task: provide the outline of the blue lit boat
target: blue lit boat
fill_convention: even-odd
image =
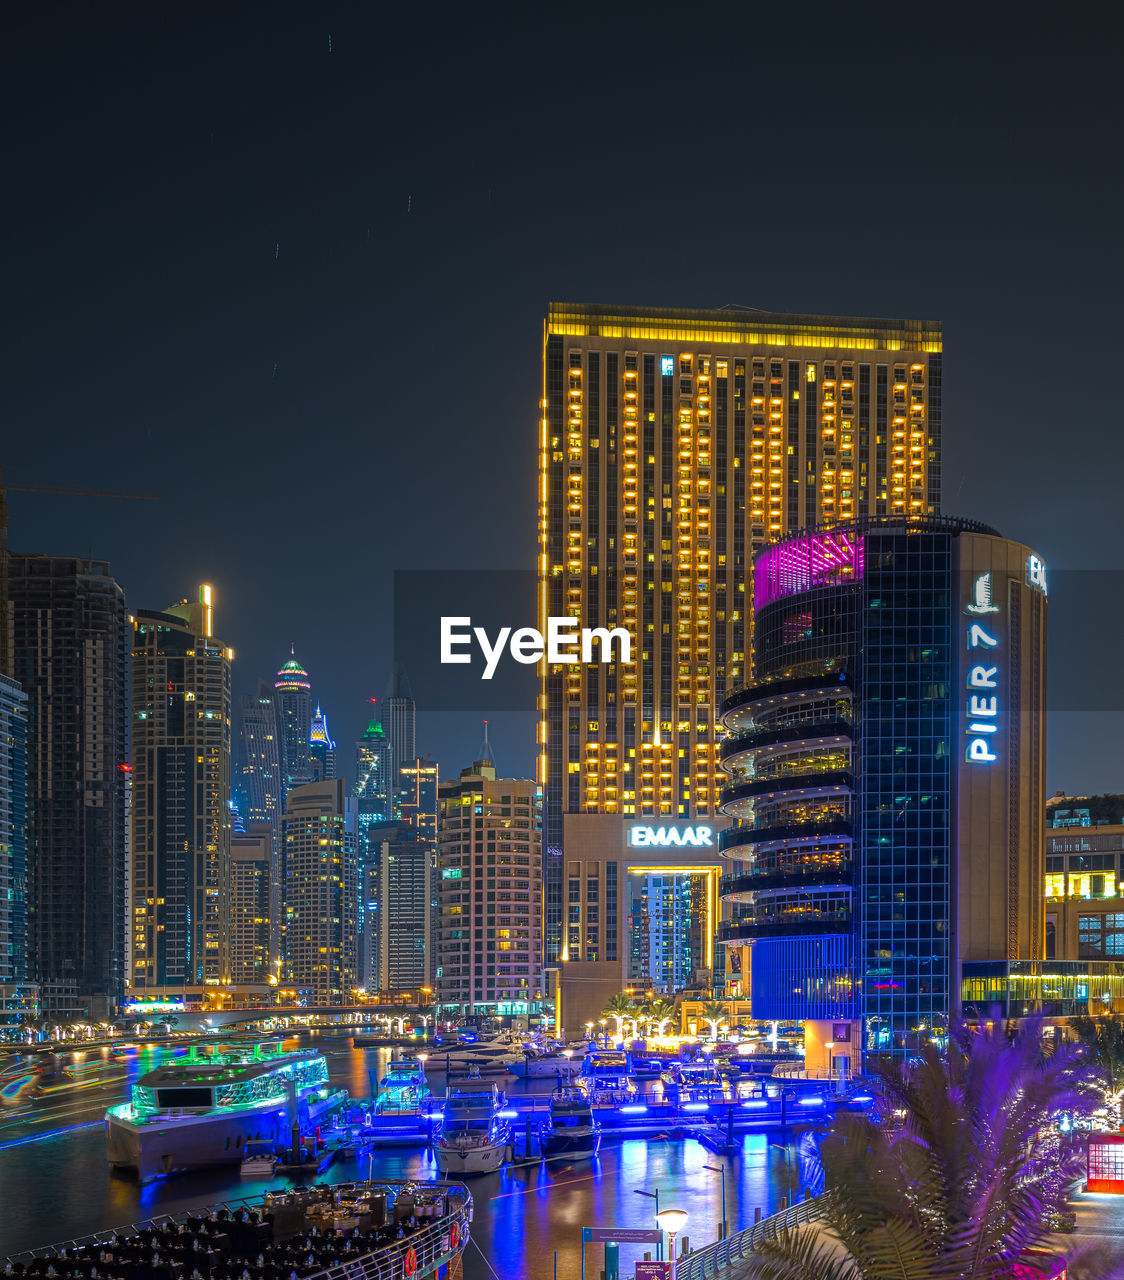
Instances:
[[[724,1100],[726,1088],[724,1079],[712,1062],[703,1061],[691,1063],[675,1062],[660,1076],[663,1085],[664,1095],[681,1103],[720,1101]]]
[[[256,1044],[213,1049],[205,1044],[192,1046],[190,1053],[144,1074],[132,1088],[131,1100],[106,1111],[107,1153],[111,1166],[136,1170],[141,1178],[226,1164],[241,1165],[247,1146],[285,1147],[291,1140],[293,1126],[313,1122],[339,1104],[346,1095],[330,1088],[326,1059],[316,1051],[285,1052],[280,1044]]]
[[[622,1049],[594,1050],[589,1052],[583,1060],[577,1081],[585,1090],[594,1105],[610,1105],[627,1102],[635,1096],[636,1088],[631,1055]]]
[[[554,1090],[551,1096],[549,1119],[541,1131],[540,1140],[542,1155],[547,1161],[563,1158],[573,1161],[593,1159],[599,1150],[601,1138],[601,1125],[594,1116],[590,1099],[583,1088],[575,1086],[563,1086]]]
[[[417,1115],[431,1095],[422,1063],[416,1060],[389,1063],[385,1074],[378,1084],[378,1094],[374,1108],[375,1115]]]

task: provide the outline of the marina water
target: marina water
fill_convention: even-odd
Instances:
[[[726,1211],[730,1232],[753,1223],[756,1209],[768,1215],[801,1186],[807,1173],[799,1146],[781,1146],[778,1134],[746,1134],[736,1155],[716,1156],[693,1139],[650,1138],[603,1142],[596,1162],[516,1165],[468,1181],[476,1205],[472,1241],[464,1257],[464,1280],[483,1280],[493,1274],[480,1252],[504,1279],[553,1280],[556,1250],[558,1280],[579,1280],[582,1226],[653,1227],[655,1201],[637,1192],[659,1192],[660,1208],[678,1207],[690,1214],[686,1233],[695,1248],[716,1240],[722,1213],[722,1176],[703,1167],[725,1168]],[[0,1257],[188,1207],[293,1186],[291,1178],[243,1179],[237,1166],[187,1173],[142,1184],[108,1169],[103,1115],[107,1107],[127,1097],[130,1084],[173,1050],[148,1046],[116,1062],[107,1050],[95,1049],[62,1059],[72,1073],[48,1084],[42,1095],[23,1107],[0,1111]],[[367,1097],[372,1069],[381,1077],[391,1054],[387,1049],[353,1048],[348,1038],[314,1034],[301,1042],[326,1054],[332,1084]],[[374,1151],[373,1177],[427,1179],[439,1176],[431,1150],[420,1147]],[[509,1096],[550,1093],[557,1081],[497,1077]],[[337,1162],[316,1181],[348,1181],[368,1174],[366,1158],[361,1163]],[[621,1245],[621,1275],[631,1276],[634,1263],[650,1246]],[[589,1246],[586,1266],[595,1278],[603,1264],[598,1246]],[[437,1097],[444,1096],[444,1074],[430,1071],[430,1085]],[[2,1066],[10,1073],[13,1059],[5,1055]]]

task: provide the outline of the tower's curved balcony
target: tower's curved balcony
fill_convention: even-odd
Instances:
[[[849,673],[842,671],[825,675],[788,678],[751,685],[735,691],[724,699],[719,710],[719,718],[728,734],[735,735],[763,729],[784,727],[789,724],[812,721],[817,718],[850,720],[852,685]]]
[[[752,855],[789,846],[809,845],[830,837],[850,842],[853,835],[853,820],[847,815],[824,813],[801,820],[768,825],[734,827],[719,833],[718,847],[720,852],[733,859],[744,859]]]
[[[832,934],[849,935],[852,930],[852,914],[849,906],[826,910],[807,910],[799,914],[781,915],[765,913],[755,913],[736,920],[723,922],[719,925],[718,942],[725,945],[741,946],[759,939]]]
[[[744,818],[760,812],[763,806],[798,803],[825,802],[850,796],[853,789],[853,775],[847,770],[835,770],[824,772],[811,772],[778,778],[757,778],[737,782],[722,789],[719,802],[723,812],[733,817]]]
[[[853,867],[849,857],[832,861],[810,858],[804,860],[772,858],[756,859],[736,875],[724,876],[720,883],[720,893],[723,898],[737,902],[752,901],[757,894],[772,889],[806,890],[824,886],[851,885],[853,881]]]
[[[850,720],[833,714],[830,718],[813,722],[792,724],[776,727],[757,728],[725,737],[720,746],[722,768],[725,773],[736,775],[753,769],[758,773],[796,751],[849,753],[852,745],[853,726]]]

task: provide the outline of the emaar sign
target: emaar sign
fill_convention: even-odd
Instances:
[[[714,847],[713,829],[708,825],[686,826],[662,826],[656,827],[641,825],[629,827],[628,842],[630,847],[646,848],[665,847]]]

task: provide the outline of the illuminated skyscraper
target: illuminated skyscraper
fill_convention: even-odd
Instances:
[[[399,770],[399,808],[401,820],[416,829],[423,839],[427,840],[435,846],[437,837],[439,774],[439,765],[426,759],[416,758],[402,763]]]
[[[987,1017],[1002,1003],[1005,1017],[1029,1012],[1042,993],[1044,865],[1046,585],[1043,563],[1030,549],[969,521],[931,518],[859,522],[787,538],[757,554],[754,578],[756,680],[725,697],[723,812],[742,823],[718,837],[730,872],[721,885],[733,914],[720,928],[726,947],[749,946],[753,1017],[804,1021],[808,1066],[827,1068],[829,1053],[858,1063],[859,1050],[907,1054],[943,1035],[965,1004]],[[1047,974],[1048,1000],[1061,988]]]
[[[540,469],[540,609],[545,616],[573,616],[583,627],[624,628],[633,638],[634,664],[549,666],[542,687],[540,776],[543,781],[547,960],[559,964],[573,994],[564,1020],[573,1032],[626,982],[630,950],[621,937],[633,888],[677,862],[707,884],[692,896],[713,915],[720,861],[710,854],[635,856],[632,825],[684,832],[715,813],[719,786],[717,709],[727,689],[746,680],[751,614],[745,591],[753,549],[801,527],[882,514],[914,520],[938,510],[940,483],[941,331],[939,324],[721,310],[695,311],[552,304],[544,328]],[[615,920],[599,918],[611,896]]]
[[[277,674],[274,693],[279,741],[279,752],[283,798],[292,787],[306,784],[313,778],[310,747],[311,705],[310,684],[308,675],[293,654]]]
[[[279,735],[274,690],[264,681],[259,681],[256,696],[242,696],[240,701],[243,756],[243,791],[247,804],[244,820],[247,825],[268,824],[274,833],[270,844],[271,868],[270,924],[271,932],[271,955],[274,960],[280,956],[281,884],[281,853],[280,826],[283,802]]]
[[[231,841],[231,894],[229,904],[229,981],[232,985],[265,987],[277,974],[273,966],[274,953],[271,939],[273,839],[272,825],[265,823],[251,823],[246,832],[233,834]]]
[[[396,667],[389,686],[383,709],[383,720],[390,743],[391,753],[389,776],[393,779],[394,788],[398,787],[399,771],[402,765],[416,758],[416,706],[405,672]],[[396,801],[396,795],[392,794],[391,801]]]
[[[284,860],[284,984],[308,993],[310,1004],[349,1004],[356,986],[356,954],[358,890],[355,800],[346,796],[342,778],[296,787],[288,794],[283,822]]]
[[[310,754],[312,781],[321,781],[335,778],[336,774],[335,742],[331,739],[326,718],[318,703],[312,720],[310,734]]]
[[[438,1000],[442,1016],[479,1015],[538,1019],[542,999],[541,856],[541,790],[529,779],[497,779],[493,761],[484,759],[463,770],[457,780],[441,784],[439,828],[440,917],[438,945]]]
[[[356,745],[356,774],[355,797],[358,802],[361,824],[365,814],[370,821],[389,820],[392,816],[392,797],[393,789],[391,769],[392,748],[380,722],[372,717],[363,736]]]
[[[11,555],[9,563],[12,671],[28,696],[28,788],[27,792],[29,945],[45,1013],[107,1015],[122,995],[127,964],[126,841],[126,800],[128,760],[128,656],[130,640],[123,592],[104,561],[41,555]]]
[[[27,825],[26,818],[27,744],[27,697],[19,683],[0,673],[0,986],[25,983],[28,979],[28,932],[26,890]]]
[[[230,828],[231,666],[233,651],[214,638],[211,587],[203,585],[197,602],[184,601],[161,612],[142,611],[133,620],[132,674],[133,758],[132,815],[132,984],[141,992],[217,984],[227,980],[227,906],[230,888]]]

